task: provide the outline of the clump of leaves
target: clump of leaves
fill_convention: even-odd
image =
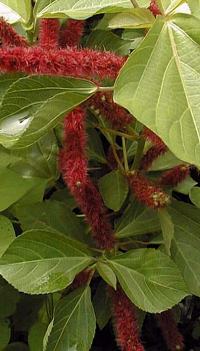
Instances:
[[[148,313],[155,314],[157,324],[169,350],[184,350],[184,339],[176,325],[181,321],[176,311],[188,301],[188,295],[200,296],[199,254],[200,250],[200,198],[198,185],[199,149],[199,83],[199,2],[168,1],[160,0],[151,2],[143,0],[111,1],[37,0],[35,4],[30,1],[0,1],[1,6],[10,7],[6,19],[0,18],[0,91],[1,95],[0,118],[0,208],[1,212],[0,221],[0,291],[4,300],[0,305],[1,350],[88,351],[95,348],[93,341],[97,324],[99,329],[105,328],[112,319],[117,344],[122,351],[144,351],[142,326]]]

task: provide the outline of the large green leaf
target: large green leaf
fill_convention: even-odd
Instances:
[[[11,222],[7,217],[0,215],[0,257],[4,253],[11,243],[15,238],[15,232],[13,226]]]
[[[64,17],[68,16],[77,19],[85,19],[98,13],[115,12],[120,12],[121,9],[126,8],[130,8],[133,6],[130,0],[68,0],[67,2],[62,0],[54,0],[49,3],[49,0],[38,0],[36,7],[37,17],[51,17],[55,16]]]
[[[118,211],[121,207],[127,196],[128,192],[128,183],[126,179],[121,173],[119,170],[117,170],[111,172],[107,174],[99,180],[99,189],[104,201],[105,205],[109,208],[115,210],[113,211]]]
[[[10,87],[4,96],[1,108],[0,109],[0,142],[5,146],[18,148],[27,146],[32,144],[48,131],[52,129],[65,114],[85,100],[96,90],[96,85],[89,81],[73,78],[58,77],[38,76],[33,76],[20,79]]]
[[[31,230],[33,231],[28,231],[18,237],[10,246],[0,260],[0,274],[11,284],[20,291],[31,294],[40,294],[57,291],[63,289],[71,283],[77,273],[78,273],[88,266],[93,260],[85,246],[63,235],[56,233],[51,233],[40,230]]]
[[[14,0],[1,0],[0,2],[0,6],[1,4],[5,5],[12,10],[13,10],[14,13],[11,13],[10,16],[11,22],[13,15],[17,20],[18,14],[20,18],[21,16],[22,21],[26,23],[29,21],[31,15],[31,11],[32,7],[31,0],[22,0],[18,1]],[[8,20],[9,18],[9,13],[8,15]]]
[[[188,287],[190,292],[200,297],[200,254],[199,256],[200,248],[200,210],[191,205],[177,202],[175,202],[171,208],[170,212],[174,225],[174,237],[172,241],[171,253],[173,258],[180,270]]]
[[[89,351],[94,337],[96,325],[96,321],[94,312],[93,307],[91,301],[91,294],[90,289],[91,288],[87,287],[76,290],[67,296],[58,303],[55,309],[55,312],[52,330],[48,339],[47,346],[45,351],[63,351],[67,350],[78,351]]]
[[[192,12],[192,14],[193,14],[198,17],[200,17],[200,0],[188,0],[188,3],[190,8]]]
[[[19,292],[10,285],[1,277],[0,278],[0,301],[2,301],[4,302],[0,304],[0,319],[4,319],[10,316],[15,313],[16,306],[20,298],[20,296]]]
[[[28,338],[28,342],[30,350],[31,351],[43,351],[43,339],[47,329],[47,325],[46,324],[41,322],[36,322],[31,328],[29,332]]]
[[[200,165],[200,128],[199,119],[200,107],[198,103],[200,95],[200,67],[199,63],[200,47],[196,44],[199,39],[199,20],[191,16],[180,15],[167,21],[158,18],[150,31],[141,44],[130,57],[128,61],[122,69],[120,74],[116,82],[114,99],[118,103],[126,108],[141,122],[151,129],[161,137],[175,155],[183,161]]]
[[[190,199],[191,200],[193,204],[195,204],[196,207],[200,208],[200,188],[198,187],[193,187],[190,191],[189,195]]]
[[[109,265],[111,266],[117,277],[121,286],[132,302],[141,309],[148,312],[155,313],[168,309],[175,305],[187,295],[187,289],[180,273],[177,267],[169,257],[158,250],[152,249],[137,249],[124,254],[122,254],[108,261]]]
[[[120,28],[147,28],[152,26],[152,25],[155,20],[155,18],[151,12],[148,9],[136,8],[126,13],[121,13],[114,16],[112,18],[109,22],[109,28],[113,29]]]
[[[172,10],[179,6],[179,5],[185,1],[182,0],[157,0],[157,4],[158,4],[160,9],[162,13],[167,14],[171,12],[172,12]]]

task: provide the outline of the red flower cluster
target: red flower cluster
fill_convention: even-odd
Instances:
[[[178,185],[180,183],[185,180],[187,176],[189,176],[190,173],[189,168],[188,166],[183,164],[184,165],[179,165],[163,173],[159,180],[160,185],[165,186],[170,186],[174,187]]]
[[[149,129],[145,127],[142,133],[143,138],[151,142],[153,145],[160,146],[162,145],[163,146],[165,145],[159,136],[158,136],[153,132]]]
[[[108,289],[110,294],[112,303],[112,311],[117,342],[122,351],[145,351],[139,339],[139,334],[137,321],[135,313],[135,310],[133,305],[126,295],[119,288],[116,292],[112,289]]]
[[[157,1],[155,0],[151,0],[150,7],[149,5],[149,10],[152,12],[155,17],[156,17],[156,16],[161,14],[160,10],[157,4]]]
[[[166,153],[167,147],[163,144],[159,144],[161,145],[155,145],[150,148],[143,157],[141,161],[141,163],[140,168],[144,170],[148,170],[151,166],[154,160],[155,160],[160,156]]]
[[[74,290],[87,284],[91,276],[92,272],[92,271],[88,269],[86,270],[85,270],[79,273],[75,278],[71,286],[72,290]]]
[[[133,121],[133,117],[124,109],[118,105],[113,101],[112,93],[98,93],[90,99],[90,108],[95,109],[93,110],[98,111],[98,113],[104,117],[109,121],[113,128],[119,129],[123,129],[125,127]]]
[[[85,112],[81,108],[77,108],[66,117],[65,122],[65,135],[64,148],[61,153],[60,158],[60,167],[65,181],[80,207],[85,216],[87,221],[91,227],[93,237],[95,240],[98,247],[102,249],[112,249],[115,241],[114,239],[112,227],[108,219],[106,210],[99,192],[87,174],[87,160],[85,152],[86,145],[85,124]]]
[[[28,45],[28,43],[24,37],[16,33],[15,31],[10,24],[9,24],[2,18],[0,18],[0,37],[2,42],[2,46],[5,47],[27,47]]]
[[[184,350],[184,342],[183,337],[180,333],[177,327],[177,325],[174,319],[173,314],[171,310],[163,312],[161,314],[157,314],[157,318],[159,323],[160,328],[166,343],[170,351],[180,351]]]
[[[73,20],[69,19],[66,24],[61,28],[60,33],[59,43],[62,48],[69,46],[77,46],[79,43],[82,36],[84,32],[84,29],[85,21],[81,21]]]
[[[128,177],[129,179],[130,188],[136,197],[138,201],[139,201],[145,205],[150,208],[157,209],[162,208],[168,205],[170,201],[170,198],[168,194],[163,191],[163,189],[157,186],[152,182],[148,179],[144,177],[141,173],[135,171]]]
[[[60,28],[60,24],[58,19],[42,19],[40,23],[39,34],[39,42],[38,46],[39,46],[46,50],[55,49],[59,48],[58,47],[59,33]]]

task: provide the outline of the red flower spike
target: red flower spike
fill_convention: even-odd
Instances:
[[[149,9],[156,18],[157,15],[161,15],[161,13],[159,8],[157,4],[157,1],[155,0],[151,0],[151,2],[149,8]]]
[[[57,19],[43,19],[40,21],[39,36],[39,41],[38,46],[41,47],[46,50],[54,49],[58,48],[59,32],[60,27],[59,20]]]
[[[99,192],[87,174],[87,168],[88,164],[85,151],[86,147],[85,122],[85,112],[81,107],[77,108],[66,117],[65,122],[65,133],[64,148],[61,152],[60,157],[60,168],[63,174],[63,178],[84,214],[85,214],[86,220],[89,224],[91,228],[93,237],[97,245],[101,249],[107,249],[109,250],[113,248],[115,242],[112,227],[108,219],[106,210]]]
[[[59,43],[62,48],[69,46],[78,46],[80,42],[82,35],[83,37],[85,21],[77,20],[73,20],[71,19],[67,21],[66,25],[62,28],[61,27],[60,34]]]
[[[161,175],[159,182],[162,186],[170,186],[174,187],[178,185],[180,183],[185,180],[187,176],[189,176],[190,173],[189,168],[187,165],[179,165],[164,173]]]
[[[145,205],[150,208],[156,209],[163,208],[169,204],[170,200],[170,198],[168,194],[163,191],[163,189],[157,186],[138,172],[135,172],[129,176],[129,182],[131,190],[134,194],[139,202],[143,203]]]
[[[138,325],[136,317],[134,305],[132,303],[120,288],[116,291],[110,288],[109,289],[109,293],[111,297],[112,310],[115,332],[118,345],[122,351],[145,351],[139,339],[139,334]]]
[[[144,128],[143,132],[142,133],[143,138],[149,141],[153,144],[158,146],[163,145],[165,145],[159,136],[158,136],[153,132],[149,129],[148,128]]]
[[[96,94],[91,98],[89,102],[94,110],[94,111],[98,111],[98,113],[104,117],[109,121],[113,128],[118,129],[122,129],[132,122],[133,121],[133,117],[124,109],[115,103],[114,102],[111,93],[100,93]]]
[[[154,160],[155,160],[160,156],[166,153],[167,149],[167,147],[163,144],[159,144],[161,145],[155,145],[150,148],[143,157],[141,161],[141,166],[139,167],[143,170],[148,170],[151,166]]]
[[[72,290],[74,290],[87,284],[91,276],[92,272],[92,271],[88,269],[89,270],[85,270],[81,272],[77,275],[72,283]]]
[[[157,314],[156,316],[160,326],[162,334],[164,338],[168,348],[171,351],[183,351],[184,349],[184,341],[183,337],[178,330],[176,322],[175,322],[173,314],[171,310],[167,310],[169,311],[162,312],[161,314]]]
[[[101,79],[107,78],[114,79],[116,78],[120,69],[124,63],[125,59],[109,52],[100,52],[88,49],[79,50],[75,48],[70,48],[58,50],[50,50],[44,51],[42,48],[37,47],[33,48],[24,48],[0,49],[0,72],[19,72],[29,74],[37,74],[65,76],[93,79],[94,77],[98,77]]]
[[[20,35],[14,30],[10,24],[6,22],[3,18],[0,18],[0,39],[1,37],[3,47],[16,47],[14,46],[23,47],[27,47],[28,45],[28,43],[24,37]]]

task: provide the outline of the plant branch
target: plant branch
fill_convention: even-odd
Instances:
[[[141,159],[142,158],[145,144],[145,140],[142,138],[138,141],[138,145],[137,148],[136,153],[132,167],[133,170],[137,170],[139,168]]]

